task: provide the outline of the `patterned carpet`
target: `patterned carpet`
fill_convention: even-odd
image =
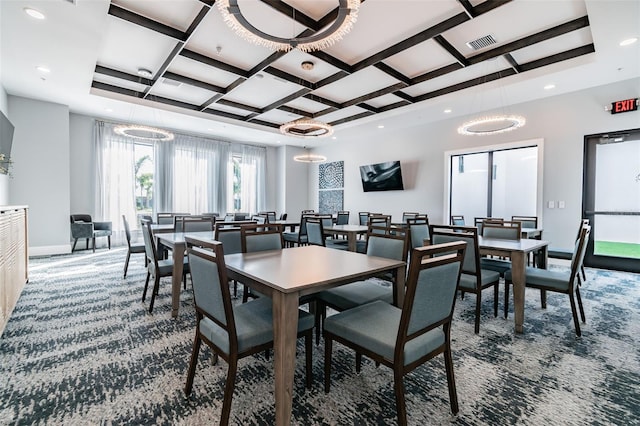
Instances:
[[[140,301],[145,275],[142,256],[133,256],[127,279],[122,279],[123,248],[30,260],[30,279],[0,340],[0,424],[179,424],[190,425],[218,423],[227,364],[210,365],[210,350],[202,350],[191,398],[185,399],[183,389],[195,325],[191,291],[182,291],[179,319],[170,319],[170,280],[164,279],[152,316]],[[490,291],[486,292],[480,335],[473,334],[473,296],[458,301],[452,331],[454,364],[460,409],[458,417],[450,414],[444,366],[441,356],[406,376],[408,419],[411,425],[519,425],[621,425],[640,424],[640,275],[587,269],[588,280],[583,290],[587,320],[581,338],[575,338],[567,296],[549,294],[547,310],[540,309],[538,292],[527,290],[525,335],[513,335],[513,314],[506,320],[492,315]],[[300,341],[293,406],[294,425],[384,425],[397,423],[391,371],[365,360],[361,374],[355,374],[354,353],[339,345],[335,346],[331,393],[325,395],[322,385],[323,345],[314,349],[314,384],[312,390],[304,390],[302,346]],[[261,355],[240,360],[231,414],[231,424],[270,425],[274,424],[272,361]]]

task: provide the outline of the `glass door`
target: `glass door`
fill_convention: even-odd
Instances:
[[[585,158],[583,200],[583,216],[591,221],[592,231],[584,263],[589,266],[629,271],[640,272],[640,129],[629,131],[612,134],[587,136],[585,140]]]

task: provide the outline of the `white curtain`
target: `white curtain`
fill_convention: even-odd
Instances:
[[[240,187],[240,210],[252,214],[265,209],[265,194],[266,190],[265,175],[266,150],[265,148],[246,145],[242,145],[240,165],[240,172],[241,176]]]
[[[96,149],[96,161],[95,216],[92,218],[96,221],[111,221],[113,226],[112,245],[119,245],[126,244],[122,215],[125,215],[130,223],[136,223],[135,192],[135,164],[134,145],[130,139],[118,135],[113,131],[114,125],[96,120],[94,127],[94,142]],[[96,239],[96,244],[105,246],[106,242],[105,238]]]

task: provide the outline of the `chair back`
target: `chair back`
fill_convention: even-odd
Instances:
[[[262,212],[258,212],[258,215],[264,216],[266,218],[266,222],[269,223],[274,223],[277,219],[276,212],[274,211],[260,211]]]
[[[224,216],[224,221],[227,222],[231,222],[235,220],[235,215],[232,213],[226,213],[225,218]]]
[[[409,232],[410,237],[411,249],[425,245],[424,240],[426,239],[430,239],[429,227],[429,223],[428,219],[425,214],[424,218],[420,217],[412,218],[407,219],[407,228]]]
[[[407,219],[412,219],[419,215],[419,212],[403,212],[402,215],[402,223],[407,223]]]
[[[516,221],[521,222],[521,227],[524,228],[530,228],[534,229],[538,228],[538,217],[536,216],[512,216],[510,221]]]
[[[153,222],[153,219],[151,215],[140,215],[139,218],[142,224],[142,221],[146,221],[150,224],[154,223]]]
[[[201,216],[190,216],[176,217],[176,226],[174,226],[177,232],[199,232],[208,231],[213,232],[215,227],[215,217],[211,216]],[[182,230],[178,231],[178,223],[181,223],[181,229]],[[181,220],[178,222],[178,218]]]
[[[242,253],[241,232],[239,227],[220,228],[216,227],[214,238],[217,241],[223,244],[224,252],[227,254]]]
[[[345,225],[349,224],[349,218],[350,212],[348,211],[340,211],[337,213],[336,224],[339,225]]]
[[[237,339],[230,292],[227,279],[224,258],[223,244],[219,242],[206,242],[186,237],[191,277],[194,295],[194,302],[198,324],[203,317],[208,318],[227,333],[229,348],[219,348],[225,353],[237,352]]]
[[[462,273],[473,275],[479,278],[480,274],[480,263],[478,243],[478,229],[475,227],[466,227],[450,225],[430,225],[431,244],[440,244],[461,241],[467,243],[464,255],[464,259],[462,265]]]
[[[450,225],[461,226],[465,226],[465,221],[464,216],[460,215],[451,215]]]
[[[158,267],[158,260],[156,247],[155,242],[151,228],[148,223],[143,223],[142,228],[142,232],[144,241],[145,249],[145,255],[147,259],[148,267],[153,268],[154,274]]]
[[[512,221],[496,222],[484,221],[482,228],[482,237],[510,240],[521,240],[521,222],[517,221]]]
[[[403,230],[395,230],[392,234],[388,228],[382,228],[376,229],[372,226],[370,226],[367,234],[366,253],[369,256],[382,257],[395,260],[401,260],[406,262],[408,254],[408,233]]]
[[[312,209],[304,209],[306,210],[302,210],[301,213],[302,215],[309,214],[313,214],[316,212]]]
[[[71,223],[80,222],[93,223],[91,215],[87,214],[72,214],[74,215],[70,215],[70,221]]]
[[[364,226],[368,225],[369,216],[369,212],[359,212],[359,225]]]
[[[590,224],[583,224],[580,230],[579,236],[575,244],[571,261],[570,284],[574,289],[578,282],[578,275],[582,267],[591,230]]]
[[[282,234],[282,227],[278,225],[270,225],[266,226],[262,225],[244,225],[240,227],[241,233],[242,252],[245,253],[270,250],[282,249],[284,246],[284,242]]]
[[[268,219],[266,215],[260,214],[258,215],[253,215],[251,218],[251,220],[258,224],[266,224],[268,221]]]
[[[125,215],[122,215],[125,232],[125,233],[127,244],[128,247],[131,248],[131,236],[130,227]]]
[[[319,217],[309,217],[306,219],[307,241],[309,245],[326,246],[324,231],[323,220]]]
[[[478,234],[482,236],[482,227],[485,222],[498,223],[503,221],[504,219],[503,218],[485,217],[475,217],[474,220],[474,224],[478,229]]]
[[[279,220],[283,220],[283,221],[287,219],[288,215],[287,213],[282,213],[279,218]]]
[[[316,217],[320,219],[323,225],[324,228],[333,226],[333,219],[332,215],[328,214],[318,214],[313,217]]]
[[[189,213],[178,213],[164,212],[161,212],[157,213],[157,218],[156,223],[160,225],[169,224],[174,224],[174,217],[179,216],[187,216],[191,214]]]
[[[374,227],[377,233],[386,233],[379,230],[383,228],[389,229],[391,225],[391,215],[386,215],[376,214],[369,216],[367,224],[369,228]]]
[[[394,358],[396,362],[402,360],[407,342],[439,326],[443,326],[448,343],[450,327],[461,270],[461,265],[464,255],[466,244],[460,241],[421,247],[412,250],[399,329],[396,344]]]

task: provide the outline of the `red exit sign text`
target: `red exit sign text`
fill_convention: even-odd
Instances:
[[[638,109],[638,98],[633,98],[635,99],[630,99],[613,102],[611,105],[611,114],[615,114],[625,112],[634,111]]]

